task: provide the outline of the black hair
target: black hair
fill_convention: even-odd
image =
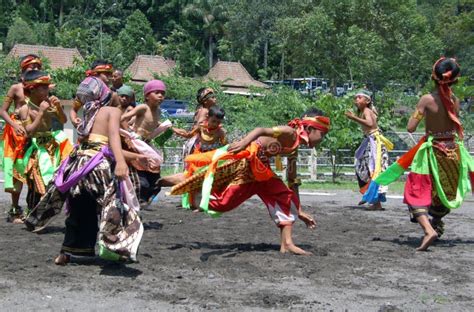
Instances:
[[[222,120],[225,116],[225,112],[223,108],[222,108],[217,105],[215,105],[209,108],[208,116],[210,117],[214,117],[213,116],[217,118]]]
[[[460,68],[453,58],[447,58],[437,63],[434,69],[434,74],[439,81],[447,80],[443,77],[443,74],[448,72],[451,71],[451,75],[449,79],[453,81],[447,84],[450,85],[456,82],[454,78],[458,76],[460,72]],[[435,78],[435,82],[437,81]]]
[[[207,89],[207,87],[203,87],[199,89],[198,90],[196,96],[197,101],[199,102],[200,96],[201,95],[203,91]]]
[[[315,107],[312,107],[308,109],[307,110],[302,116],[302,118],[306,116],[309,117],[321,116],[325,116],[324,112],[321,110]]]
[[[105,65],[112,64],[112,63],[106,60],[99,59],[97,60],[96,60],[92,63],[91,68],[92,70],[96,67],[100,65]]]
[[[24,81],[31,81],[47,75],[48,75],[46,72],[38,70],[33,70],[25,73],[23,77]]]

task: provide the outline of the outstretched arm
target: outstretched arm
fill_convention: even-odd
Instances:
[[[132,117],[142,115],[146,112],[146,105],[138,105],[130,111],[123,114],[121,118],[121,121],[129,121]]]
[[[300,203],[299,189],[299,185],[301,185],[301,181],[297,177],[297,150],[288,157],[287,168],[287,175],[288,187],[296,194],[298,198],[298,202]],[[312,229],[316,227],[316,223],[314,219],[311,215],[304,212],[301,207],[299,207],[298,214],[299,219],[305,223],[308,228]]]
[[[277,126],[279,127],[267,128],[257,128],[253,130],[246,136],[241,140],[237,142],[231,143],[227,151],[234,153],[238,152],[245,149],[249,144],[261,136],[272,137],[288,136],[293,137],[294,129],[288,126]]]
[[[365,109],[364,112],[364,118],[361,118],[355,115],[354,113],[350,112],[346,112],[345,114],[349,119],[353,120],[362,125],[371,128],[375,127],[376,123],[375,117],[374,116],[370,109]]]
[[[199,128],[200,127],[196,127],[190,131],[187,131],[183,129],[172,127],[172,131],[177,135],[186,138],[190,138],[194,136],[197,132]]]
[[[424,95],[419,101],[416,106],[416,110],[415,111],[411,116],[408,122],[407,127],[407,131],[411,133],[415,131],[417,127],[420,122],[424,117],[425,110],[426,108],[426,104],[428,100],[427,96],[430,96],[428,95]]]

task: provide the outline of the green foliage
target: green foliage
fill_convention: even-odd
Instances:
[[[9,27],[8,32],[6,39],[6,45],[9,49],[16,43],[35,44],[38,39],[36,33],[31,31],[31,26],[25,21],[22,18],[18,17],[14,19],[13,24]]]
[[[150,23],[145,15],[140,10],[136,10],[127,18],[125,26],[118,36],[119,49],[122,51],[115,51],[120,52],[123,56],[123,61],[112,60],[119,66],[124,67],[132,62],[137,54],[154,54],[156,45],[156,41],[153,37]]]

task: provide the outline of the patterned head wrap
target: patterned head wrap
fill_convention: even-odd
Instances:
[[[52,84],[51,83],[51,78],[47,73],[38,71],[38,75],[36,75],[29,80],[24,79],[23,84],[23,88],[26,90],[30,90],[38,87],[42,85],[46,85],[50,88],[52,88],[56,85]]]
[[[197,100],[199,104],[202,104],[208,99],[215,96],[215,92],[212,88],[208,87],[201,91],[197,96]]]
[[[305,129],[305,127],[311,127],[315,129],[319,130],[325,134],[330,130],[330,118],[323,116],[318,116],[310,117],[306,116],[301,119],[297,118],[292,120],[288,123],[288,127],[289,126],[296,129],[298,137],[295,143],[295,147],[299,145],[301,138],[307,145],[309,142],[309,133]]]
[[[34,64],[38,64],[41,70],[42,66],[42,62],[40,58],[38,56],[34,55],[29,55],[25,57],[24,57],[22,61],[20,63],[21,70],[24,71],[31,65]]]
[[[453,99],[452,92],[450,85],[458,80],[460,70],[457,74],[453,74],[453,70],[450,70],[442,74],[441,78],[436,75],[436,69],[438,65],[442,62],[446,60],[450,60],[454,62],[459,69],[459,66],[455,59],[451,58],[442,57],[434,63],[432,71],[432,79],[436,82],[436,86],[441,100],[448,114],[448,117],[453,121],[456,126],[457,132],[460,138],[463,139],[463,128],[455,110],[455,104]]]
[[[101,73],[107,73],[112,74],[113,70],[113,68],[112,64],[102,64],[96,66],[92,69],[86,71],[86,75],[87,77],[91,76],[95,76]]]
[[[83,105],[83,118],[81,123],[77,128],[79,136],[88,136],[93,125],[97,113],[101,107],[109,105],[111,99],[112,93],[108,86],[100,79],[93,76],[89,76],[81,82],[76,93],[76,97]]]

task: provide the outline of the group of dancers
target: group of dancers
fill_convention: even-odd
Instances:
[[[311,107],[303,116],[289,121],[287,125],[255,129],[238,141],[228,144],[223,124],[225,112],[218,104],[213,88],[205,87],[197,91],[197,106],[192,129],[188,131],[174,127],[168,120],[162,122],[160,106],[166,95],[166,84],[159,80],[148,81],[143,87],[144,103],[136,106],[134,90],[126,85],[108,87],[114,70],[112,64],[103,60],[96,60],[77,89],[70,118],[77,131],[78,139],[74,147],[61,129],[67,119],[60,102],[48,92],[54,86],[49,75],[43,71],[41,59],[34,54],[21,58],[21,81],[9,89],[0,112],[6,123],[3,136],[5,191],[11,193],[12,205],[8,212],[8,221],[25,225],[28,230],[39,234],[63,209],[66,214],[64,240],[58,256],[54,260],[57,265],[64,265],[71,261],[71,256],[95,256],[97,244],[99,257],[116,261],[136,261],[137,251],[144,231],[139,210],[148,205],[163,187],[171,187],[169,195],[182,195],[182,206],[215,217],[235,208],[254,195],[258,195],[266,206],[270,216],[280,230],[280,252],[306,255],[310,253],[295,245],[292,239],[293,224],[299,218],[311,229],[317,226],[314,218],[301,210],[298,188],[301,182],[297,174],[298,146],[305,145],[312,149],[321,142],[330,129],[330,119],[320,110]],[[377,125],[377,114],[368,91],[362,90],[353,98],[359,114],[347,112],[347,117],[361,124],[366,137],[356,153],[356,172],[363,197],[362,203],[368,202],[371,210],[380,210],[385,199],[386,186],[411,168],[405,190],[405,200],[414,221],[420,224],[426,234],[418,250],[426,250],[443,232],[442,217],[459,206],[474,181],[474,162],[463,146],[463,131],[458,116],[460,103],[452,94],[450,86],[456,82],[460,69],[455,59],[441,58],[433,67],[432,77],[436,84],[436,90],[422,97],[408,123],[408,130],[413,132],[425,116],[426,134],[416,146],[392,165],[388,166],[388,151],[394,147],[382,134]],[[164,158],[151,142],[164,133],[173,133],[188,139],[185,146],[185,172],[162,177],[159,170]],[[270,158],[287,156],[286,184],[270,168]],[[23,183],[28,189],[26,210],[18,205]]]

